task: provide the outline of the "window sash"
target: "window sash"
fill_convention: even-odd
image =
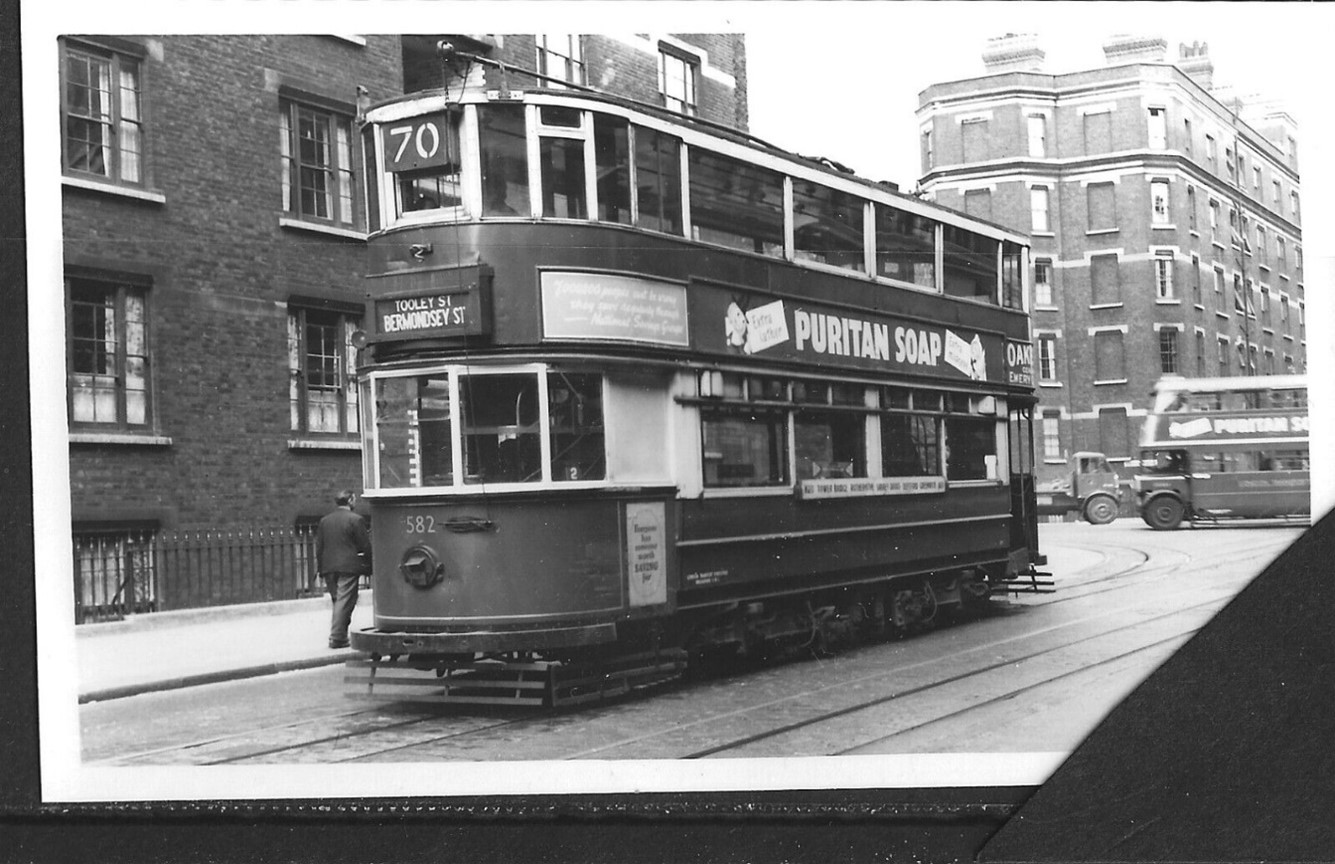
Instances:
[[[115,53],[103,54],[68,46],[64,49],[63,124],[62,142],[65,170],[95,175],[116,183],[139,186],[144,185],[142,91],[138,60]]]
[[[340,313],[301,308],[290,310],[288,315],[290,428],[295,432],[317,435],[356,435],[359,431],[359,397],[355,377],[356,350],[352,345],[352,337],[360,322],[356,317]]]
[[[68,374],[68,408],[71,424],[101,427],[141,428],[149,425],[151,404],[146,299],[142,290],[133,286],[81,278],[66,278],[69,297]]]
[[[284,211],[302,219],[349,226],[354,224],[353,165],[351,126],[348,118],[294,102],[284,102],[280,118],[281,193]]]
[[[667,108],[688,115],[694,115],[697,109],[696,92],[696,75],[699,64],[674,52],[660,49],[659,77],[660,91]]]

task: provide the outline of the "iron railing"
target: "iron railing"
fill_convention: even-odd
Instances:
[[[76,623],[118,619],[130,614],[298,598],[320,594],[324,587],[317,576],[314,549],[314,525],[294,528],[265,528],[174,532],[143,530],[75,534],[73,539]]]

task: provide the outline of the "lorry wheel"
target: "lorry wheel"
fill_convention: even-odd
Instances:
[[[1119,510],[1117,503],[1109,495],[1094,495],[1084,505],[1084,518],[1090,523],[1096,525],[1110,524],[1117,517]]]
[[[1156,530],[1171,530],[1179,527],[1184,515],[1184,508],[1182,502],[1174,496],[1165,495],[1151,501],[1145,508],[1142,515],[1144,520],[1148,525]]]

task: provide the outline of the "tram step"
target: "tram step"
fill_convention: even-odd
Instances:
[[[999,583],[1009,593],[1017,594],[1026,593],[1040,594],[1045,593],[1055,593],[1055,583],[1050,572],[1032,571],[1030,573],[1017,575],[1015,578],[1004,580]]]
[[[473,663],[439,662],[420,656],[374,660],[349,660],[343,682],[364,687],[364,691],[348,693],[352,697],[421,703],[492,705],[568,706],[621,696],[632,690],[679,679],[687,665],[686,651],[676,649],[615,658],[601,665],[552,662],[519,662],[481,661]]]

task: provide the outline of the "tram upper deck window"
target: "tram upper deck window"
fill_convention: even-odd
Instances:
[[[935,290],[937,286],[935,245],[936,223],[929,219],[879,204],[875,208],[876,275]]]
[[[689,151],[690,208],[694,239],[780,258],[784,256],[784,200],[782,175],[723,155],[694,148]]]
[[[598,217],[599,221],[627,224],[631,224],[630,145],[627,121],[602,114],[594,114],[594,143],[598,201]]]
[[[647,128],[635,126],[634,139],[638,224],[641,228],[679,235],[683,233],[681,166],[680,151],[681,143],[679,139]]]
[[[998,300],[998,256],[999,242],[961,228],[947,225],[943,232],[943,247],[944,293],[951,296],[972,298],[996,304]]]
[[[387,170],[394,175],[395,208],[398,215],[427,210],[462,210],[461,148],[459,131],[462,115],[457,110],[423,116],[381,126],[382,146]]]
[[[478,106],[479,129],[483,196],[483,217],[527,217],[531,214],[524,109],[522,105],[489,104]]]
[[[540,126],[547,131],[540,131],[538,137],[539,168],[541,180],[542,216],[546,218],[575,219],[588,219],[588,197],[585,182],[585,138],[582,112],[575,109],[542,106],[539,112]]]
[[[865,272],[863,217],[865,207],[863,199],[850,194],[803,181],[794,184],[793,200],[794,226],[794,250],[797,259],[813,261],[859,272]]]
[[[1002,303],[1006,308],[1017,309],[1024,309],[1023,268],[1024,254],[1023,247],[1010,242],[1002,242]]]

